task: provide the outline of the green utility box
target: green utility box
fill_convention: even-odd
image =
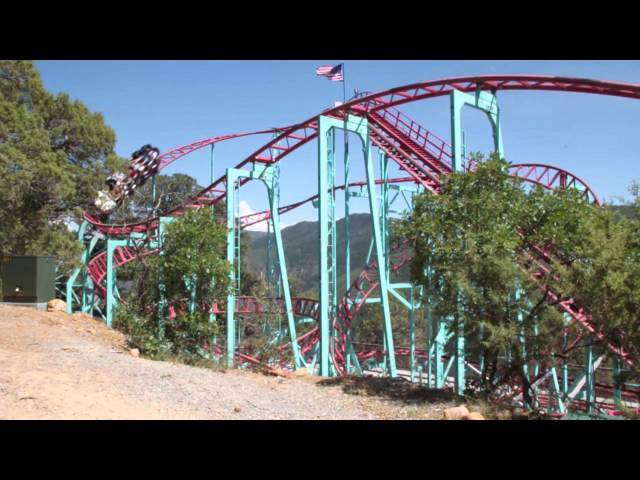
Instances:
[[[2,282],[2,301],[18,303],[45,303],[55,297],[55,262],[54,257],[48,256],[3,256],[0,266]]]

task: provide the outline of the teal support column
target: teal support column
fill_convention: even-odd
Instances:
[[[503,143],[500,120],[500,114],[499,109],[496,102],[495,108],[492,108],[490,112],[487,113],[491,124],[493,133],[494,147],[495,151],[499,153],[500,158],[504,158],[504,150]],[[495,95],[493,95],[493,99],[496,99]]]
[[[273,247],[272,243],[273,229],[273,222],[268,220],[267,224],[266,247],[265,251],[266,275],[267,291],[269,295],[273,297],[277,297],[278,293],[277,288],[274,287],[274,281],[275,275],[273,263],[273,256],[272,251]]]
[[[227,168],[226,173],[227,178],[226,199],[227,221],[227,245],[226,256],[227,260],[230,264],[229,277],[230,288],[227,296],[226,315],[227,341],[227,368],[233,368],[235,356],[235,327],[236,283],[235,252],[236,254],[236,196],[238,192],[236,190],[236,184],[238,177],[236,169],[231,168]]]
[[[350,167],[349,156],[349,142],[348,142],[347,117],[345,117],[344,136],[344,182],[345,188],[344,193],[345,197],[344,212],[344,240],[345,262],[344,276],[345,280],[344,288],[345,292],[351,285],[351,261],[350,238],[350,194],[348,186],[349,180],[349,171]]]
[[[66,312],[69,314],[73,313],[73,296],[74,290],[73,292],[74,283],[76,279],[82,268],[87,268],[85,267],[79,267],[73,270],[71,275],[68,279],[66,285]],[[83,251],[82,259],[84,260],[85,255]]]
[[[381,219],[382,239],[386,270],[388,273],[390,264],[389,259],[389,247],[388,243],[389,237],[389,199],[388,166],[388,157],[384,152],[380,151],[380,159],[381,175],[383,180],[382,189],[381,214]]]
[[[450,95],[451,132],[452,152],[452,170],[457,172],[465,170],[465,160],[462,155],[464,142],[461,121],[461,112],[463,107],[467,105],[485,112],[488,116],[493,130],[494,148],[503,158],[504,154],[500,129],[500,120],[497,99],[495,93],[482,90],[477,90],[474,96],[454,89]],[[464,391],[464,324],[463,311],[454,316],[455,332],[455,389],[457,394],[462,395]]]
[[[254,164],[251,171],[232,168],[227,168],[226,172],[227,182],[227,195],[226,199],[227,213],[227,259],[230,263],[229,277],[231,288],[227,297],[227,306],[226,310],[227,322],[227,368],[233,368],[236,345],[236,330],[240,341],[240,328],[236,329],[235,322],[235,308],[237,296],[240,290],[239,280],[240,274],[239,266],[240,262],[240,229],[237,223],[239,204],[238,179],[243,178],[257,179],[264,182],[267,187],[271,212],[271,219],[269,223],[273,228],[279,267],[279,280],[282,287],[289,329],[292,340],[294,355],[294,362],[298,367],[304,363],[300,354],[296,339],[296,330],[285,259],[284,250],[280,228],[279,209],[279,178],[277,166]]]
[[[566,357],[562,359],[562,395],[564,399],[568,395],[569,391],[568,367],[568,363]],[[567,348],[568,344],[568,336],[566,332],[563,335],[563,350]]]
[[[185,279],[185,284],[189,293],[189,299],[188,310],[190,314],[194,314],[196,310],[197,305],[196,286],[197,279],[192,277],[192,278]]]
[[[429,354],[433,356],[433,384],[434,388],[439,389],[443,389],[445,381],[444,376],[444,363],[442,359],[443,349],[442,345],[439,340],[437,332],[432,345],[432,347]],[[436,322],[436,327],[438,328],[438,332],[440,331],[439,322]]]
[[[273,239],[273,234],[274,230],[272,218],[267,222],[267,230],[265,256],[266,256],[266,273],[267,291],[270,296],[274,298],[279,297],[280,293],[279,285],[274,284],[277,283],[274,264]],[[270,154],[275,157],[278,153],[277,149],[270,149]],[[279,316],[278,317],[278,324],[279,322],[278,334],[281,335],[281,326]],[[268,193],[271,196],[271,185],[267,183]],[[277,131],[273,133],[272,138],[274,139],[278,137],[278,133]],[[272,202],[271,197],[269,197],[269,205]],[[272,215],[273,213],[273,209],[271,209]]]
[[[481,349],[484,347],[479,347],[481,348],[479,356],[479,366],[481,381],[484,382],[484,378],[485,360],[484,350]],[[484,338],[484,326],[480,324],[478,331],[478,341],[480,345]]]
[[[215,143],[211,144],[210,165],[210,183],[212,184],[214,181],[214,176],[215,156]]]
[[[454,337],[455,351],[454,355],[455,365],[455,369],[454,386],[456,394],[461,396],[464,395],[465,385],[465,340],[464,317],[464,312],[461,311],[461,291],[456,291],[456,306],[452,321],[455,338]]]
[[[384,328],[385,336],[385,345],[387,353],[387,359],[389,370],[389,375],[393,378],[397,376],[397,372],[395,358],[395,352],[388,294],[388,278],[386,264],[386,259],[383,247],[382,231],[381,231],[377,201],[374,168],[371,151],[371,142],[368,135],[368,130],[364,135],[360,134],[365,146],[364,154],[366,166],[366,173],[369,203],[372,223],[372,227],[375,243],[376,258],[378,265],[378,275],[381,303],[383,311]]]
[[[159,296],[158,309],[157,313],[158,317],[158,328],[159,338],[163,339],[165,335],[165,314],[167,313],[167,309],[166,288],[164,282],[161,280],[158,286]],[[158,241],[157,245],[160,251],[159,255],[161,256],[165,255],[163,247],[167,225],[173,221],[175,217],[163,217],[165,216],[159,218],[158,233]]]
[[[331,284],[331,273],[335,271],[335,257],[330,262],[329,253],[336,253],[331,244],[335,239],[335,231],[330,232],[331,216],[334,206],[332,184],[335,174],[333,159],[333,138],[329,133],[331,129],[344,128],[359,135],[362,142],[367,180],[367,190],[372,223],[373,241],[378,267],[380,301],[383,311],[385,339],[385,346],[388,354],[389,370],[391,376],[397,376],[388,295],[388,278],[382,240],[382,236],[373,162],[366,118],[349,115],[346,120],[340,120],[320,115],[318,122],[318,170],[319,210],[318,214],[320,241],[320,304],[319,308],[320,346],[320,367],[321,375],[329,375],[329,353],[331,308],[330,297],[334,285]]]
[[[108,327],[112,327],[114,309],[117,305],[119,296],[117,293],[117,284],[116,271],[114,263],[114,255],[116,248],[129,245],[131,238],[127,239],[119,239],[107,238],[106,245],[106,270],[105,287],[106,291],[105,296],[105,310],[104,315],[106,323]],[[132,238],[140,239],[141,234],[132,234]],[[157,248],[157,245],[152,242],[149,248]],[[94,237],[96,241],[98,240]]]
[[[445,375],[443,358],[444,349],[447,339],[448,328],[444,320],[440,318],[435,320],[437,331],[433,347],[433,351],[435,367],[435,386],[440,389],[444,387],[445,381]]]
[[[157,199],[157,188],[156,181],[157,177],[155,174],[152,178],[152,203],[151,208],[153,213],[154,212],[155,214],[155,207]]]
[[[524,322],[524,314],[523,309],[519,307],[516,315],[517,319],[520,326],[520,332],[518,336],[518,341],[520,345],[523,358],[524,358],[524,365],[523,369],[526,376],[529,377],[529,372],[527,359],[526,342],[526,334]],[[522,289],[518,288],[515,293],[515,298],[518,305],[523,293]]]
[[[587,346],[585,350],[585,374],[584,397],[586,404],[587,413],[592,413],[595,400],[595,385],[593,361],[593,346]]]
[[[99,238],[97,235],[94,235],[90,242],[86,251],[84,263],[85,267],[82,272],[82,312],[85,313],[93,314],[93,311],[96,299],[95,286],[87,268],[93,252],[98,242]]]
[[[269,195],[271,214],[271,221],[273,225],[275,243],[278,258],[279,274],[280,283],[282,288],[291,343],[292,347],[294,364],[296,368],[301,367],[305,363],[300,353],[297,336],[289,283],[281,231],[279,212],[280,195],[279,188],[279,167],[276,165],[272,167],[273,174],[271,178],[271,182],[267,184]]]
[[[614,405],[619,409],[622,407],[622,392],[621,369],[621,363],[619,357],[613,355],[612,362],[613,390]]]
[[[462,158],[466,158],[467,156],[466,140],[466,136],[464,130],[462,130],[462,139],[461,150]]]
[[[463,136],[461,122],[461,111],[464,106],[467,105],[480,110],[486,113],[492,126],[494,146],[495,151],[499,153],[502,158],[504,157],[504,150],[501,132],[500,115],[497,98],[496,94],[485,90],[477,90],[474,96],[454,89],[450,95],[451,125],[452,159],[452,168],[455,172],[464,170],[464,161],[462,153],[463,149]]]
[[[388,353],[384,353],[382,360],[379,364],[379,368],[381,368],[383,377],[385,374],[386,376],[388,363],[387,364]],[[385,345],[386,347],[387,342],[386,337],[387,335],[385,330],[383,328],[383,345]]]
[[[415,306],[414,289],[413,286],[410,290],[410,303],[409,316],[410,338],[410,360],[411,382],[415,382],[416,364],[416,346],[415,341],[416,341],[415,318]]]
[[[320,350],[319,363],[321,376],[329,376],[330,313],[329,298],[329,270],[327,266],[328,262],[329,208],[329,175],[328,170],[329,164],[327,157],[329,139],[327,135],[330,129],[329,118],[320,115],[318,125],[318,183],[319,203],[318,214],[320,243],[319,254],[319,270],[320,276],[319,305]]]
[[[81,298],[75,298],[78,301],[80,309],[83,313],[92,313],[94,302],[94,285],[88,273],[88,265],[98,240],[98,236],[93,236],[88,245],[84,241],[85,232],[90,224],[85,220],[80,225],[78,231],[78,240],[83,243],[85,247],[81,256],[82,265],[78,268],[74,269],[66,283],[66,293],[67,313],[73,313],[74,299],[75,295],[74,290],[78,276],[81,276]]]
[[[553,390],[557,405],[556,407],[559,413],[566,414],[566,409],[560,387],[557,374],[556,367],[551,368],[551,378],[549,391],[548,410],[549,413],[552,413],[552,401],[551,403],[552,396],[551,391]]]
[[[457,172],[463,170],[462,147],[463,143],[461,121],[461,111],[464,104],[464,98],[462,93],[455,90],[450,93],[451,123],[451,133],[452,155],[452,170]]]
[[[423,298],[423,302],[424,308],[423,313],[426,331],[426,345],[427,359],[426,363],[427,373],[427,384],[428,388],[433,388],[433,369],[432,350],[433,328],[431,307],[430,306],[427,298]]]
[[[167,312],[167,308],[166,289],[165,285],[162,281],[158,286],[159,292],[159,296],[158,313],[157,311],[158,319],[158,328],[159,338],[164,340],[165,336],[165,315]]]
[[[366,255],[364,266],[367,266],[371,261],[374,251],[375,241],[373,237],[372,238],[369,244],[369,246],[367,252],[367,257]]]
[[[86,270],[88,264],[87,255],[87,248],[85,247],[81,256],[82,266],[75,268],[67,280],[66,289],[66,295],[67,313],[73,313],[73,290],[76,278],[77,278],[81,271]],[[85,219],[80,225],[78,231],[78,240],[84,244],[83,238],[85,230],[87,227],[88,223]],[[83,291],[84,289],[84,281],[83,283]]]
[[[427,379],[427,384],[428,388],[435,388],[434,363],[436,360],[434,357],[435,344],[434,325],[430,298],[428,297],[428,293],[431,288],[433,277],[432,267],[428,266],[425,268],[426,288],[422,290],[423,319],[425,323],[426,336],[425,336],[427,357],[426,361]]]
[[[271,244],[272,226],[273,222],[270,218],[266,223],[267,227],[266,236],[265,261],[266,270],[265,268],[266,292],[268,297],[273,299],[278,297],[277,293],[273,287],[272,282],[273,275],[272,274],[272,265]],[[273,319],[273,315],[269,315],[269,321],[265,323],[264,331],[267,336],[272,336],[272,329],[271,322]],[[280,319],[278,315],[278,321],[279,327],[277,333],[278,337],[281,333]]]
[[[533,377],[537,377],[539,372],[540,366],[539,362],[534,360],[533,365],[533,370],[531,374]],[[536,323],[533,327],[533,333],[534,337],[537,337],[539,333],[539,329],[537,324]]]
[[[113,312],[117,302],[115,295],[116,281],[116,271],[114,267],[114,252],[117,247],[126,245],[128,241],[108,238],[106,248],[106,298],[106,311],[105,313],[106,323],[108,327],[112,327],[113,317]]]
[[[358,375],[362,375],[363,373],[357,354],[352,344],[351,332],[348,332],[347,347],[347,371],[349,374],[354,373]]]
[[[106,323],[108,327],[111,327],[113,318],[113,309],[115,302],[113,287],[115,280],[115,272],[113,266],[113,254],[115,247],[111,239],[107,239],[106,280]]]
[[[381,247],[385,264],[386,270],[388,272],[389,263],[388,265],[387,235],[388,231],[387,227],[388,209],[388,186],[383,182],[381,186],[380,205],[380,229],[381,233],[380,238]],[[385,173],[385,163],[386,156],[383,151],[379,150],[379,163],[381,175],[384,181]],[[386,333],[383,336],[385,346],[386,344]],[[386,365],[389,356],[387,355],[384,359]],[[387,275],[387,282],[389,282],[389,278]]]
[[[330,256],[328,264],[329,271],[330,293],[330,297],[329,302],[331,319],[335,316],[337,309],[338,296],[337,289],[337,225],[336,218],[335,185],[336,157],[335,128],[328,130],[328,152],[327,156],[328,164],[327,168],[329,193],[328,197],[329,205],[328,211],[329,215],[329,240]],[[332,330],[331,335],[335,334]]]
[[[458,311],[458,314],[454,316],[455,328],[455,390],[457,395],[464,395],[465,385],[465,353],[464,320],[461,314]]]

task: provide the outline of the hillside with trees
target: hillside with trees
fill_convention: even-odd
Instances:
[[[289,276],[296,279],[300,292],[307,292],[312,293],[317,291],[318,277],[318,251],[319,247],[318,222],[303,221],[282,230],[282,235]],[[351,274],[352,278],[359,274],[364,266],[371,243],[371,222],[369,214],[351,214],[350,218]],[[250,239],[248,263],[253,272],[264,275],[267,242],[265,233],[252,231],[247,233]],[[339,276],[338,281],[339,290],[344,290],[344,248],[345,240],[344,231],[345,221],[343,217],[336,222],[337,234],[337,260]]]

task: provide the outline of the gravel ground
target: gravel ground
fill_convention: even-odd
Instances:
[[[442,418],[442,410],[454,404],[446,395],[400,382],[378,379],[354,379],[280,378],[242,370],[217,371],[168,362],[160,362],[131,356],[122,335],[87,315],[39,312],[30,308],[0,306],[0,419],[345,419]]]

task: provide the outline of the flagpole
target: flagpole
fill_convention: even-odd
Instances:
[[[343,82],[343,103],[346,103],[346,82],[345,69],[345,65],[343,62],[342,66]]]
[[[350,243],[350,223],[349,218],[350,214],[349,187],[348,189],[349,177],[349,150],[347,124],[348,116],[349,112],[347,111],[344,116],[344,126],[343,130],[344,148],[343,152],[345,193],[344,204],[344,234],[345,256],[345,269],[344,276],[345,280],[344,289],[350,288],[351,283],[350,272],[351,268]],[[343,104],[346,103],[346,87],[345,64],[342,64],[343,84]]]

